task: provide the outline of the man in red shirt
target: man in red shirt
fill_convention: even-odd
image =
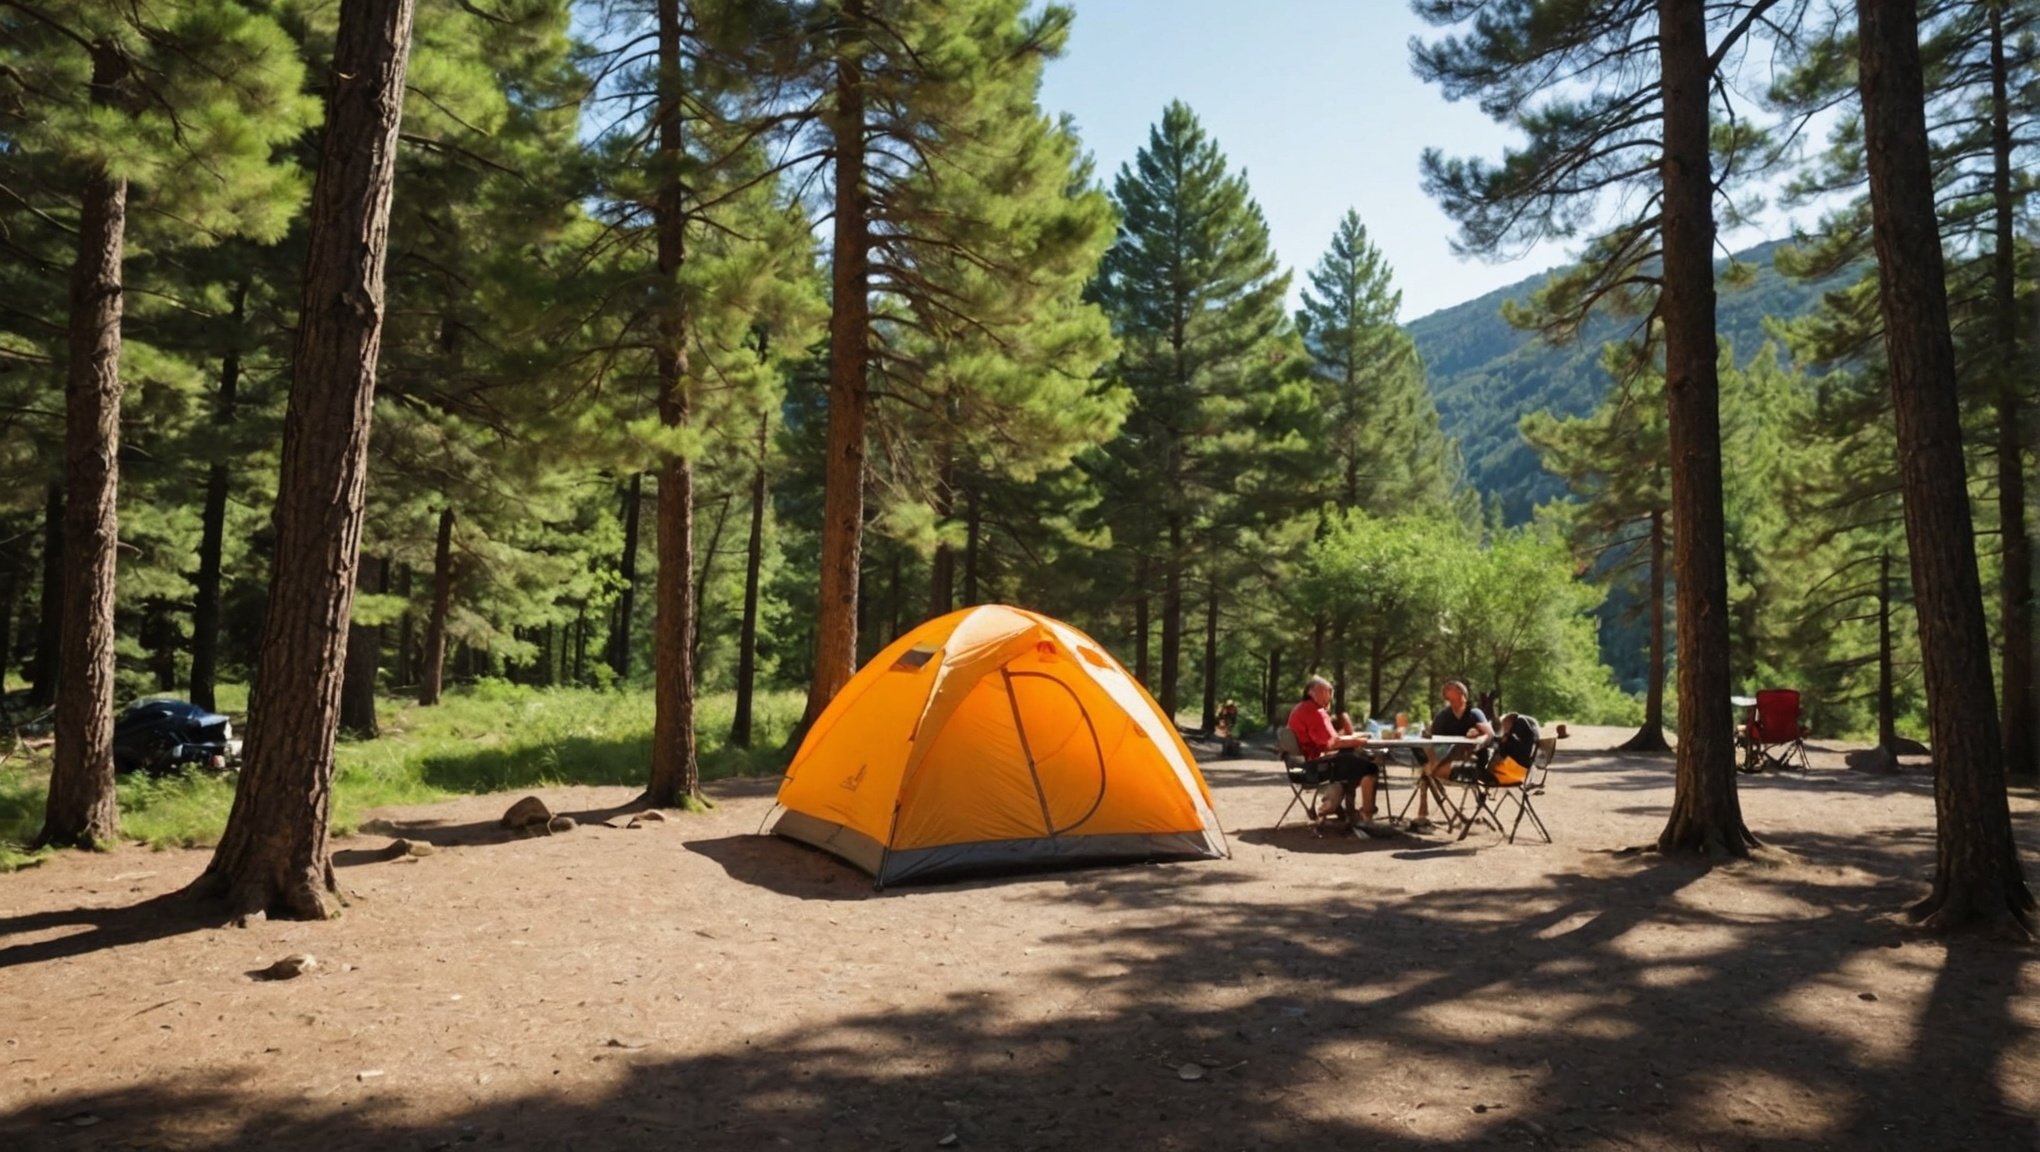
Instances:
[[[1357,750],[1368,741],[1364,732],[1340,731],[1334,727],[1328,708],[1332,697],[1332,685],[1322,677],[1312,677],[1307,685],[1305,695],[1288,717],[1288,726],[1296,736],[1304,759],[1315,764],[1323,780],[1343,785],[1343,814],[1350,823],[1354,817],[1352,798],[1357,787],[1360,819],[1371,823],[1375,817],[1375,795],[1380,766]]]

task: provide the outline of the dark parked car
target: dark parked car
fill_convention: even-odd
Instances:
[[[129,706],[115,721],[113,746],[116,772],[144,771],[152,775],[170,774],[187,765],[216,769],[238,766],[242,742],[234,737],[229,717],[202,709],[189,702],[172,699],[146,699]]]

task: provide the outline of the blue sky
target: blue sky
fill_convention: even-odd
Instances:
[[[1140,149],[1169,99],[1181,99],[1192,108],[1235,168],[1244,168],[1270,226],[1274,246],[1301,285],[1303,271],[1316,263],[1344,211],[1355,208],[1396,272],[1407,320],[1466,300],[1563,262],[1566,250],[1548,246],[1516,261],[1498,264],[1459,259],[1449,249],[1454,226],[1420,188],[1419,157],[1427,145],[1458,155],[1498,157],[1511,135],[1468,103],[1451,104],[1409,70],[1409,37],[1436,35],[1399,0],[1068,0],[1077,17],[1066,54],[1047,67],[1040,99],[1048,110],[1072,114],[1107,183]],[[1738,248],[1763,238],[1754,234],[1727,238]]]

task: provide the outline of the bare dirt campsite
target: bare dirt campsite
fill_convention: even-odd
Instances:
[[[351,905],[340,921],[217,928],[167,898],[205,865],[204,851],[69,853],[0,881],[0,1146],[12,1150],[87,1148],[1427,1148],[1465,1145],[1594,1149],[2040,1148],[2040,957],[2027,947],[1909,935],[1888,916],[1922,888],[1931,865],[1933,805],[1926,773],[1860,774],[1819,749],[1813,771],[1742,779],[1749,823],[1775,847],[1758,863],[1710,870],[1611,851],[1655,836],[1670,798],[1670,760],[1605,752],[1619,732],[1576,729],[1540,805],[1558,840],[1314,838],[1297,824],[1271,829],[1290,797],[1269,760],[1206,761],[1205,770],[1234,852],[1230,861],[1057,872],[881,891],[836,859],[756,832],[771,803],[772,780],[713,784],[714,812],[612,828],[628,789],[573,788],[539,794],[582,826],[552,837],[512,838],[497,823],[515,793],[384,813],[380,831],[339,841],[338,866]],[[2025,852],[2040,850],[2040,801],[2017,794],[2012,813]],[[293,980],[259,978],[280,957],[308,952],[317,964]],[[392,835],[431,847],[427,855],[390,856]]]

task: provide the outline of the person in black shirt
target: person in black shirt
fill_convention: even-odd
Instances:
[[[1470,690],[1463,681],[1454,679],[1446,681],[1441,690],[1445,706],[1438,710],[1425,730],[1425,736],[1463,736],[1483,740],[1494,734],[1486,716],[1470,703]],[[1442,754],[1435,748],[1428,750],[1428,763],[1425,774],[1439,781],[1449,779],[1453,764],[1467,757],[1478,745],[1453,746]],[[1412,827],[1428,827],[1427,810],[1428,788],[1418,787],[1418,815]]]

